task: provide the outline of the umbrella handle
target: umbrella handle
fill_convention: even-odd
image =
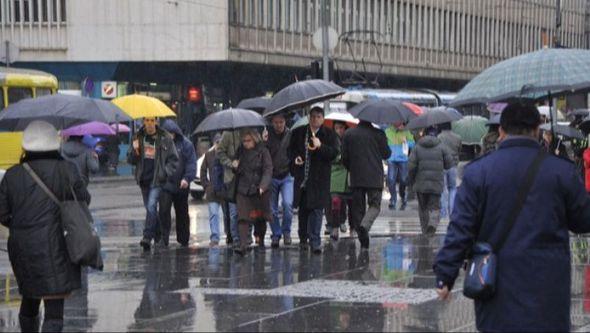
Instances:
[[[314,146],[309,143],[307,145],[308,150],[313,151],[317,149],[318,148]],[[316,137],[314,132],[311,127],[310,125],[309,128],[312,135],[312,138],[315,138]]]

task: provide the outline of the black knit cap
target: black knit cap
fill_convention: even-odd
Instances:
[[[533,104],[514,103],[509,105],[503,110],[500,121],[501,127],[509,134],[519,134],[523,132],[534,130],[542,123],[538,109]]]

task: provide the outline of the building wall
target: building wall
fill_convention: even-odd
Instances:
[[[19,61],[170,61],[223,60],[227,59],[228,14],[227,1],[210,0],[29,0],[0,0],[0,40],[8,40],[16,44],[20,49]]]

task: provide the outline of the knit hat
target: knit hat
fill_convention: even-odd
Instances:
[[[26,128],[23,135],[22,146],[23,149],[28,152],[46,152],[59,150],[60,146],[60,140],[59,135],[54,126],[47,122],[37,120],[30,123]]]

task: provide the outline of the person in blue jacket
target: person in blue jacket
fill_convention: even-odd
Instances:
[[[179,162],[175,173],[169,178],[164,186],[159,199],[159,205],[160,229],[162,245],[168,246],[171,226],[171,208],[174,204],[176,219],[176,230],[178,243],[185,247],[188,246],[190,236],[189,227],[188,197],[190,189],[190,183],[196,178],[196,168],[197,161],[195,149],[191,141],[184,137],[181,130],[175,122],[171,120],[165,120],[162,125],[163,129],[171,133],[178,154]]]
[[[476,325],[478,330],[489,332],[512,331],[543,331],[566,332],[570,331],[571,273],[569,232],[580,233],[590,232],[590,200],[574,164],[567,160],[548,154],[543,161],[524,204],[502,248],[495,252],[498,258],[495,294],[489,300],[475,300]],[[486,241],[499,238],[526,172],[541,147],[538,142],[540,115],[536,108],[520,104],[512,104],[506,108],[501,117],[501,135],[503,139],[498,150],[475,160],[465,168],[463,180],[457,195],[454,209],[443,246],[437,254],[434,267],[437,279],[437,291],[441,299],[448,298],[469,249],[478,238],[481,226],[485,224],[490,236]]]

